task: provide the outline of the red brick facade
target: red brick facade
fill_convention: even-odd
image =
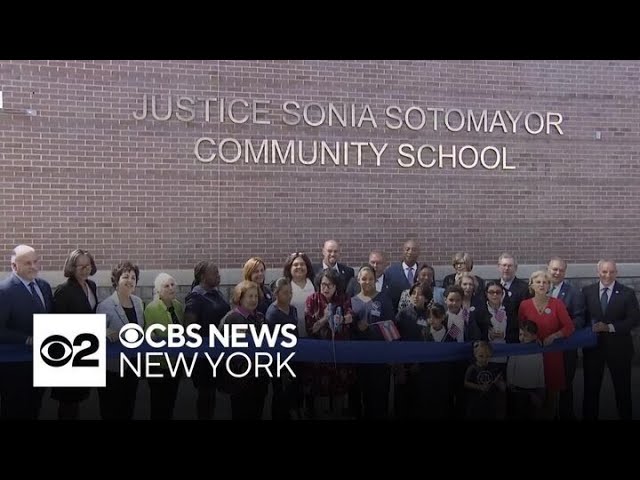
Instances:
[[[341,242],[345,263],[359,264],[373,247],[386,250],[394,261],[407,237],[416,237],[424,247],[421,259],[447,265],[456,249],[471,252],[477,264],[495,264],[500,251],[512,251],[521,263],[544,263],[551,253],[564,256],[574,263],[595,263],[604,254],[621,262],[636,262],[640,250],[640,174],[638,155],[640,61],[0,61],[0,90],[3,92],[4,109],[34,109],[38,114],[0,113],[0,251],[8,253],[18,242],[33,245],[43,255],[43,269],[60,270],[67,253],[77,246],[92,250],[101,269],[108,269],[123,258],[137,262],[144,269],[191,269],[197,260],[213,257],[223,268],[239,268],[250,255],[262,255],[270,267],[282,264],[289,252],[307,251],[318,261],[323,240],[334,237]],[[443,168],[400,167],[400,144],[411,144],[416,150],[424,143],[448,152],[464,148],[463,162],[473,162],[474,148],[485,153],[490,164],[506,152],[506,165],[515,169],[452,168],[450,159]],[[193,153],[198,139],[212,139],[217,144],[227,138],[224,156],[231,159],[242,148],[238,163],[200,162]],[[285,155],[289,140],[295,153],[293,164],[253,164],[265,139],[271,156]],[[156,117],[167,113],[167,102],[171,97],[172,115],[168,120],[136,119],[145,94],[156,101]],[[318,142],[318,159],[323,148],[327,165],[299,163],[298,140],[303,146],[303,158],[312,158],[312,141]],[[208,140],[201,141],[200,156],[216,152]],[[369,142],[379,149],[387,143],[378,166]],[[429,163],[435,154],[423,147],[424,162]],[[522,112],[513,134],[510,117]],[[358,142],[362,142],[362,165],[357,164]],[[224,119],[220,121],[220,98],[225,98]],[[340,166],[333,165],[331,154],[341,159]],[[348,149],[349,165],[341,164]],[[245,149],[249,139],[254,152]]]

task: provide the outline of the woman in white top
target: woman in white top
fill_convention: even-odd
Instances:
[[[303,252],[295,252],[288,256],[283,269],[283,275],[290,281],[292,293],[290,305],[296,308],[297,314],[297,330],[299,338],[308,337],[305,320],[306,299],[316,292],[313,281],[313,269],[312,264],[308,256]],[[300,411],[306,411],[306,415],[312,415],[314,402],[310,390],[312,372],[308,365],[304,364],[298,364],[296,372],[300,379],[296,396],[294,402]]]
[[[295,252],[288,257],[284,265],[283,274],[291,283],[292,293],[292,298],[290,304],[296,308],[298,319],[297,317],[298,338],[308,337],[305,324],[305,306],[307,298],[315,293],[315,288],[313,282],[313,269],[312,264],[308,256],[303,252]]]

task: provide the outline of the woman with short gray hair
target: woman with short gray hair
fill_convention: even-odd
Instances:
[[[155,325],[161,325],[164,329],[154,329],[154,337],[160,339],[167,339],[169,326],[173,324],[178,325],[184,325],[184,305],[176,299],[177,285],[175,279],[169,274],[162,272],[154,279],[154,300],[146,306],[144,313],[144,326],[145,330]],[[168,420],[172,419],[178,389],[183,372],[177,372],[174,378],[171,373],[165,360],[161,360],[159,365],[160,371],[151,373],[161,373],[163,377],[151,377],[147,379],[150,390],[150,410],[151,420]]]

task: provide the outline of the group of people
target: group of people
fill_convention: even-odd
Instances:
[[[38,255],[33,248],[20,244],[11,254],[11,275],[0,283],[0,343],[32,345],[34,313],[104,313],[107,319],[107,339],[116,342],[121,328],[131,322],[147,328],[155,324],[200,324],[206,332],[210,326],[228,323],[263,325],[294,324],[298,336],[333,341],[418,341],[471,343],[473,356],[465,360],[396,364],[295,363],[295,376],[244,378],[216,378],[207,359],[198,359],[190,378],[197,391],[196,410],[198,419],[214,419],[217,391],[229,394],[233,419],[262,419],[269,385],[272,391],[272,419],[328,418],[554,418],[575,419],[573,389],[578,353],[572,350],[497,357],[492,354],[496,344],[538,342],[546,346],[587,326],[597,334],[597,345],[582,349],[584,370],[583,419],[597,419],[604,366],[610,369],[620,418],[631,419],[631,362],[634,351],[630,332],[640,319],[636,292],[616,281],[617,271],[614,260],[601,260],[597,266],[599,281],[580,290],[564,280],[568,263],[558,256],[550,259],[546,269],[534,272],[526,282],[516,276],[517,262],[512,254],[504,253],[498,259],[499,279],[486,281],[473,273],[473,259],[467,252],[456,253],[452,259],[453,273],[444,277],[441,287],[436,285],[433,266],[418,263],[421,248],[414,239],[404,243],[401,261],[389,265],[382,251],[371,251],[367,262],[357,271],[339,262],[340,246],[334,239],[324,242],[321,262],[314,265],[305,252],[295,252],[286,259],[281,276],[269,285],[265,282],[266,265],[260,257],[251,257],[244,265],[241,278],[228,299],[219,291],[220,275],[216,263],[204,260],[195,266],[192,286],[183,303],[178,300],[176,279],[163,272],[154,280],[154,299],[146,305],[134,292],[141,272],[133,262],[121,262],[111,271],[113,294],[100,302],[92,277],[97,269],[92,254],[79,248],[70,253],[64,265],[65,282],[53,290],[39,275]],[[0,418],[38,418],[44,389],[34,388],[31,362],[0,362]],[[107,387],[97,389],[102,419],[132,419],[139,379],[132,371],[121,368],[116,359],[107,359]],[[149,378],[151,419],[172,419],[182,375]],[[89,397],[89,388],[51,388],[51,397],[58,401],[58,418],[78,419],[80,404]]]

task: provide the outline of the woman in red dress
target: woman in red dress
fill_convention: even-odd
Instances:
[[[548,295],[550,279],[546,271],[540,270],[530,275],[529,288],[535,296],[521,302],[518,313],[518,318],[520,323],[525,320],[530,320],[538,325],[538,336],[545,346],[553,343],[556,339],[570,336],[575,330],[574,325],[563,302]],[[553,408],[558,392],[565,389],[565,379],[563,351],[547,352],[543,354],[545,382],[547,390],[548,407]]]
[[[326,269],[316,277],[316,282],[319,291],[306,298],[305,311],[306,330],[311,338],[322,339],[331,341],[350,340],[352,324],[352,310],[351,303],[345,294],[341,278],[335,269]],[[311,387],[314,404],[312,413],[315,418],[327,417],[332,418],[341,418],[346,407],[346,396],[350,386],[354,380],[354,370],[351,365],[343,364],[335,364],[317,363],[313,366]]]

